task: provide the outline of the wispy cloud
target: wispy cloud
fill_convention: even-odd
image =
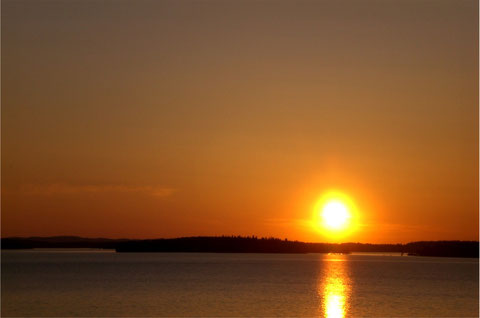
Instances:
[[[266,219],[264,223],[268,226],[281,227],[301,226],[305,226],[309,224],[308,220],[297,219],[289,218],[269,218],[271,219]]]
[[[365,230],[371,230],[382,229],[383,231],[390,232],[399,232],[397,231],[408,232],[429,231],[433,229],[433,227],[429,226],[422,225],[418,225],[394,223],[363,223],[358,225]]]
[[[60,183],[54,184],[31,185],[31,184],[22,186],[20,190],[22,193],[32,195],[47,195],[70,194],[93,193],[140,193],[157,197],[167,197],[172,195],[177,190],[173,188],[162,186],[139,186],[117,185],[76,185]]]

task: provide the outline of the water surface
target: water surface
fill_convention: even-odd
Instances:
[[[92,251],[51,250],[47,251],[34,250],[30,251],[2,251],[2,316],[144,316],[204,316],[333,317],[370,316],[439,317],[478,317],[479,309],[478,259],[434,258],[388,255],[268,254],[120,253]]]

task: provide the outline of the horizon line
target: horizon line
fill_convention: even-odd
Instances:
[[[292,242],[311,244],[360,244],[383,245],[402,245],[411,243],[422,242],[480,242],[480,240],[470,240],[450,239],[410,241],[406,243],[369,243],[349,241],[341,242],[310,242],[297,240],[293,240],[286,238],[282,239],[277,237],[259,237],[255,235],[248,236],[236,235],[201,235],[191,236],[169,237],[145,238],[119,238],[97,237],[90,237],[71,235],[54,235],[52,236],[10,236],[6,237],[0,236],[0,240],[7,239],[35,239],[70,238],[95,240],[125,240],[134,241],[157,240],[168,240],[192,238],[220,238],[224,237],[231,238],[254,239],[271,239]]]

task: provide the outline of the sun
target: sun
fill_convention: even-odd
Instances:
[[[352,199],[342,192],[333,190],[325,193],[318,199],[314,206],[314,212],[312,222],[314,228],[322,235],[333,241],[342,239],[349,235],[357,229],[358,225],[358,213],[355,205]]]
[[[323,224],[328,228],[336,230],[340,230],[346,227],[351,216],[349,212],[348,207],[342,202],[338,200],[329,200],[323,207],[321,216]]]

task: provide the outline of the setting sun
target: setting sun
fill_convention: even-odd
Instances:
[[[315,204],[314,208],[313,223],[313,227],[324,236],[333,241],[343,238],[355,231],[358,225],[358,212],[351,198],[342,192],[332,190],[323,194]]]
[[[332,200],[327,202],[324,206],[322,210],[322,219],[325,226],[332,229],[340,230],[348,225],[349,217],[350,219],[350,214],[346,205],[340,201],[336,200]]]

